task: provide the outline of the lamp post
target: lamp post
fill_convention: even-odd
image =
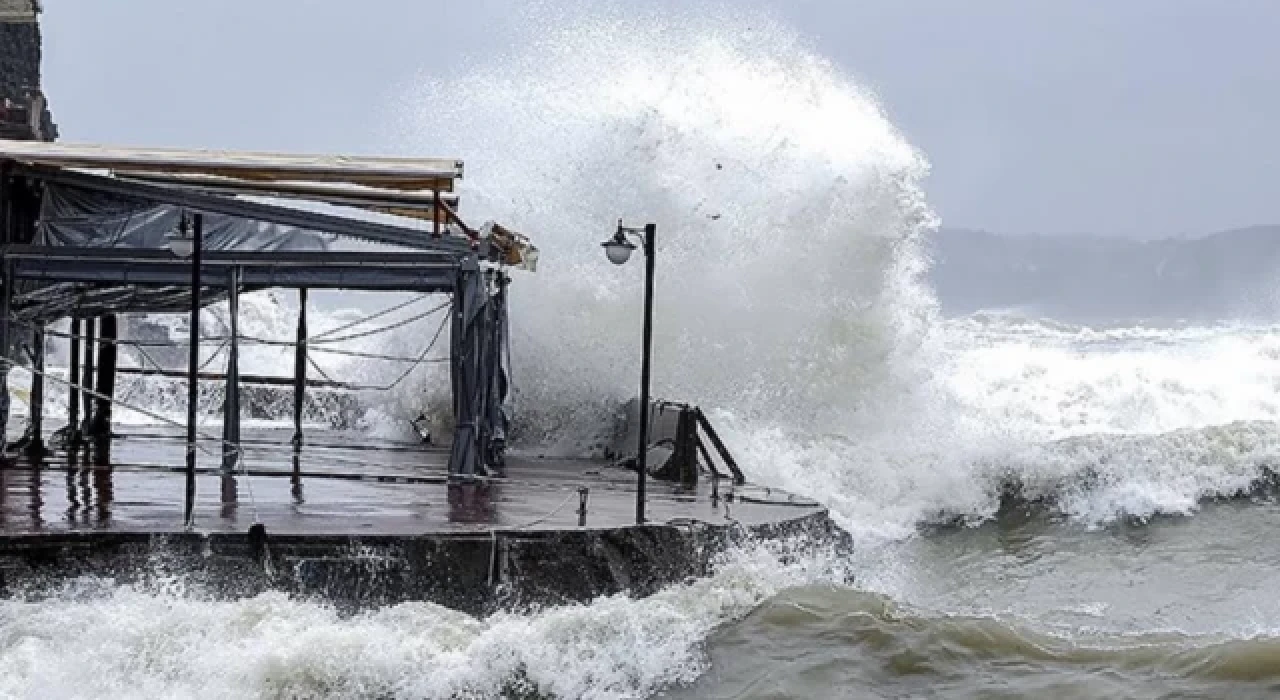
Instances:
[[[189,220],[187,211],[180,213],[178,229],[166,236],[166,244],[175,256],[184,259],[190,258],[192,262],[191,275],[191,304],[189,354],[187,434],[186,457],[186,484],[184,522],[187,527],[194,525],[194,505],[196,493],[196,430],[197,424],[199,345],[200,336],[199,319],[201,303],[201,282],[203,215],[196,212]]]
[[[609,261],[616,265],[626,264],[636,246],[628,240],[628,236],[640,239],[645,260],[645,286],[639,434],[637,460],[637,485],[636,524],[644,524],[645,497],[649,419],[652,325],[652,309],[654,282],[656,225],[648,223],[643,229],[623,227],[623,222],[619,219],[617,230],[612,238],[602,243]]]

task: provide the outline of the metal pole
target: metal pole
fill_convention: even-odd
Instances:
[[[0,265],[3,270],[3,287],[0,291],[0,350],[3,354],[4,365],[0,369],[0,452],[8,444],[7,430],[10,414],[8,377],[12,360],[9,316],[11,315],[13,292],[13,267],[11,261],[5,260]]]
[[[656,224],[648,224],[645,228],[644,246],[645,258],[645,289],[642,368],[640,412],[639,449],[637,456],[637,487],[636,520],[637,524],[644,524],[649,416],[652,332],[652,311],[654,280]]]
[[[70,353],[68,365],[70,392],[68,404],[68,446],[73,448],[79,444],[79,417],[82,381],[81,376],[81,319],[72,318],[70,326]]]
[[[96,338],[96,319],[90,318],[84,321],[85,333],[84,357],[82,377],[82,407],[83,415],[80,430],[81,435],[87,440],[91,436],[94,398],[92,394],[95,382],[96,368],[96,352],[98,344]]]
[[[184,522],[188,528],[194,525],[194,506],[196,494],[196,441],[198,398],[198,383],[200,327],[199,320],[201,305],[201,280],[203,217],[201,213],[195,213],[193,217],[193,245],[191,283],[190,339],[189,350],[187,431],[186,442],[186,485]]]
[[[295,350],[295,367],[293,416],[295,431],[293,438],[293,445],[295,450],[300,450],[303,443],[302,419],[307,379],[307,341],[308,337],[307,318],[308,292],[307,288],[299,288],[299,309]]]
[[[113,406],[118,360],[118,320],[116,314],[103,315],[98,323],[98,335],[100,343],[96,373],[96,393],[100,396],[95,399],[95,408],[91,423],[90,434],[100,445],[111,438]]]
[[[222,457],[222,470],[227,473],[233,472],[240,452],[240,385],[238,347],[238,322],[240,271],[239,267],[233,267],[229,273],[228,290],[230,338],[227,350],[228,355],[224,399],[224,415]]]
[[[30,437],[27,447],[29,454],[38,456],[44,454],[43,433],[44,376],[45,366],[45,326],[41,324],[36,326],[33,337],[32,350],[32,361],[35,371],[32,375],[29,399]]]

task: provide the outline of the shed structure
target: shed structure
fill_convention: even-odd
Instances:
[[[458,218],[454,184],[463,174],[457,159],[330,156],[73,145],[0,140],[0,391],[0,420],[8,423],[7,374],[16,364],[30,364],[32,375],[30,422],[22,448],[43,452],[44,339],[53,321],[72,318],[68,431],[70,448],[109,449],[117,346],[116,313],[188,313],[192,321],[188,373],[188,520],[194,495],[196,385],[198,380],[199,309],[212,303],[229,300],[231,326],[222,440],[224,469],[232,470],[240,453],[238,333],[236,319],[240,293],[270,288],[296,289],[301,298],[294,383],[294,443],[302,444],[301,406],[306,386],[306,292],[315,289],[441,293],[451,297],[450,353],[455,429],[449,464],[450,478],[476,477],[501,464],[506,425],[505,392],[506,265],[532,262],[534,251],[521,236],[492,225],[478,232]],[[282,205],[283,199],[320,203],[325,211]]]

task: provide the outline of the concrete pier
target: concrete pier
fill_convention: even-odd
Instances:
[[[645,526],[634,525],[634,473],[600,462],[510,455],[506,478],[461,483],[447,479],[448,450],[387,442],[358,446],[349,434],[317,431],[295,455],[290,429],[244,431],[245,471],[224,475],[217,453],[201,453],[194,529],[183,529],[183,436],[163,429],[132,433],[115,441],[108,465],[85,453],[74,461],[21,461],[0,471],[0,575],[9,594],[77,575],[105,575],[128,581],[174,572],[232,597],[276,588],[358,607],[408,600],[427,600],[479,613],[505,603],[580,601],[623,590],[641,596],[669,583],[705,573],[713,556],[734,539],[755,534],[829,535],[833,530],[821,505],[774,489],[704,479],[696,491],[663,482],[651,482]]]

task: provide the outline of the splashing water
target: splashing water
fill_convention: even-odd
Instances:
[[[1148,437],[1145,447],[1088,450],[1054,440],[1097,433],[1160,433],[1276,417],[1275,404],[1256,389],[1232,395],[1252,379],[1273,377],[1265,357],[1227,341],[1171,352],[1168,347],[1201,341],[1173,332],[1159,349],[1098,345],[1087,329],[1065,329],[1057,338],[987,319],[942,323],[922,275],[929,264],[921,240],[936,223],[920,190],[928,163],[891,124],[873,97],[815,54],[792,31],[759,17],[733,19],[704,13],[661,18],[533,16],[528,22],[534,42],[414,90],[406,131],[415,150],[466,154],[469,169],[463,192],[468,212],[509,222],[531,233],[544,251],[544,268],[512,287],[518,439],[551,451],[584,452],[599,444],[616,402],[635,395],[642,266],[611,267],[597,248],[617,217],[659,225],[654,384],[658,395],[697,402],[716,415],[753,478],[822,498],[854,534],[897,537],[912,533],[917,522],[945,513],[980,519],[995,513],[1004,480],[1062,484],[1112,458],[1110,481],[1133,498],[1109,497],[1068,511],[1101,522],[1127,513],[1184,512],[1204,496],[1233,493],[1271,453],[1271,432],[1259,427]],[[1195,364],[1233,352],[1249,355],[1246,376],[1204,375]],[[1138,468],[1158,460],[1161,470]]]
[[[522,439],[570,452],[589,449],[610,426],[611,407],[634,394],[643,272],[639,264],[614,269],[598,249],[619,215],[633,224],[651,221],[658,225],[654,393],[722,410],[747,433],[774,426],[855,435],[882,429],[905,410],[915,375],[915,356],[933,315],[933,300],[919,278],[926,264],[919,242],[934,221],[919,188],[928,163],[892,126],[873,97],[805,48],[801,39],[772,21],[681,16],[655,22],[613,17],[563,25],[544,18],[530,47],[420,90],[412,132],[427,135],[416,148],[466,153],[469,167],[464,193],[467,210],[509,222],[531,233],[543,251],[543,269],[515,281],[512,306],[516,413]]]
[[[894,128],[873,98],[775,21],[726,13],[665,16],[529,17],[531,43],[411,90],[408,150],[464,155],[469,165],[463,195],[468,216],[498,219],[532,235],[544,254],[537,275],[518,274],[513,290],[514,397],[521,444],[572,453],[596,449],[619,402],[633,396],[638,370],[642,269],[611,267],[597,246],[621,215],[632,225],[653,221],[659,228],[655,384],[659,395],[698,402],[710,410],[753,479],[821,498],[863,543],[913,534],[918,523],[942,513],[981,518],[995,513],[1000,482],[1015,475],[1033,495],[1055,496],[1062,511],[1094,524],[1125,515],[1191,511],[1202,497],[1245,489],[1263,465],[1280,461],[1276,430],[1280,329],[1095,330],[997,318],[941,321],[921,276],[927,265],[921,239],[936,223],[920,191],[928,163]],[[0,601],[0,696],[187,697],[485,697],[539,693],[565,697],[641,697],[704,672],[708,637],[785,589],[844,579],[831,569],[857,570],[862,588],[909,598],[915,571],[867,545],[858,564],[744,548],[709,579],[668,589],[649,599],[605,598],[589,605],[471,618],[427,604],[408,604],[345,618],[324,605],[269,595],[229,603],[198,593],[86,584],[42,599]],[[448,385],[429,368],[378,410],[373,427],[415,413]],[[288,339],[293,316],[288,304],[245,297],[246,328],[261,336]],[[421,326],[366,349],[419,349]],[[261,347],[246,363],[291,367],[289,353]],[[385,380],[382,372],[355,362],[338,366],[343,376]],[[320,331],[348,318],[334,312],[314,321]],[[978,636],[1006,635],[978,619]],[[874,625],[889,625],[902,616],[872,616]]]
[[[755,545],[730,553],[714,577],[673,587],[638,602],[623,595],[600,598],[591,604],[518,612],[501,612],[480,620],[430,603],[407,603],[345,617],[323,603],[295,600],[276,592],[236,601],[216,601],[179,579],[161,579],[144,586],[120,586],[94,579],[81,579],[43,598],[0,600],[0,697],[187,697],[191,698],[322,697],[486,698],[507,697],[617,698],[645,696],[666,685],[694,680],[707,666],[699,646],[720,622],[740,617],[781,589],[815,583],[831,575],[820,555],[781,563],[786,544]]]

